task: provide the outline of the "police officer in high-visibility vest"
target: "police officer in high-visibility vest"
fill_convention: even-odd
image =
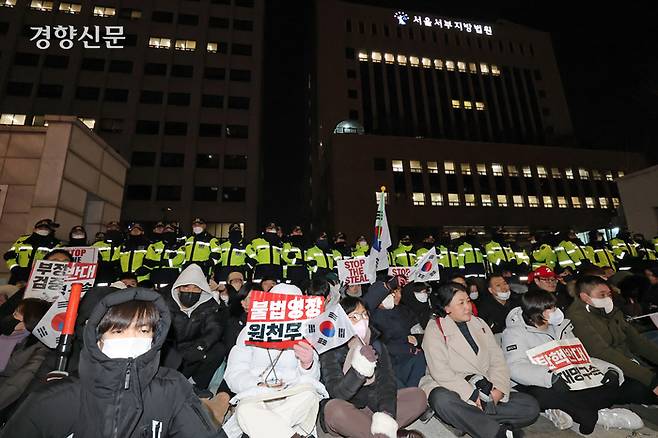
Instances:
[[[333,252],[335,261],[351,259],[352,257],[352,251],[347,242],[347,238],[346,234],[342,232],[339,232],[335,234],[333,241]]]
[[[561,233],[561,242],[554,248],[558,261],[558,266],[563,269],[569,267],[574,270],[579,269],[582,264],[594,264],[594,255],[593,251],[588,251],[584,243],[578,238],[573,230],[569,230]]]
[[[474,230],[469,230],[466,235],[462,238],[457,250],[460,269],[463,269],[466,277],[478,277],[482,278],[486,277],[486,271],[484,255],[484,251],[478,240]]]
[[[513,267],[512,271],[520,275],[525,275],[531,271],[530,266],[530,257],[527,252],[525,248],[517,241],[512,241],[508,240],[507,242],[509,246],[515,254],[516,262],[516,267]]]
[[[149,240],[144,233],[144,227],[138,223],[132,223],[129,227],[128,235],[121,248],[120,257],[120,264],[121,272],[128,272],[136,274],[139,282],[149,279],[149,272],[142,270],[138,273],[144,262],[149,244]]]
[[[441,234],[436,245],[436,250],[438,258],[438,263],[440,266],[440,275],[442,279],[448,279],[452,275],[459,271],[459,261],[458,254],[451,239],[450,234],[446,232]]]
[[[603,234],[597,230],[593,230],[588,233],[588,242],[587,246],[594,255],[594,265],[601,267],[609,267],[616,271],[616,262],[614,254],[607,246],[603,238]]]
[[[185,258],[185,253],[178,243],[176,229],[175,225],[170,223],[163,226],[161,234],[159,233],[160,240],[149,245],[147,251],[143,265],[137,272],[140,275],[149,275],[149,279],[153,282],[158,289],[164,288],[168,285],[173,283],[181,272],[181,267]]]
[[[619,270],[628,270],[640,262],[641,258],[637,250],[637,245],[632,241],[630,233],[627,231],[622,231],[617,234],[617,236],[610,241],[610,247],[616,258]]]
[[[639,233],[635,233],[633,236],[633,242],[638,246],[636,246],[639,257],[646,261],[656,261],[656,251],[655,251],[652,243],[646,240],[643,234]]]
[[[308,282],[309,278],[309,271],[307,268],[305,260],[305,253],[307,245],[304,239],[303,231],[301,226],[297,225],[292,230],[283,245],[282,258],[285,263],[283,267],[284,278],[286,283],[293,284],[304,289]]]
[[[214,278],[217,283],[222,284],[227,282],[229,273],[234,272],[240,272],[243,278],[247,275],[246,251],[246,246],[243,240],[242,227],[239,223],[232,223],[229,227],[229,233],[228,240],[220,245],[220,256],[214,268]]]
[[[98,270],[95,282],[95,286],[108,286],[116,280],[121,272],[119,263],[121,250],[125,237],[118,221],[111,221],[106,224],[106,230],[102,235],[102,239],[97,232],[96,241],[92,246],[98,249]]]
[[[552,269],[554,269],[557,263],[557,257],[553,249],[553,245],[551,243],[551,236],[544,234],[541,235],[535,234],[530,236],[530,244],[531,268],[534,270],[542,266],[547,266]]]
[[[357,238],[354,247],[352,250],[352,258],[364,257],[368,257],[370,251],[370,247],[366,238],[363,234]]]
[[[484,248],[489,266],[492,272],[497,273],[504,271],[513,271],[517,264],[515,253],[510,246],[506,244],[501,234],[492,234],[490,240],[485,244]]]
[[[428,234],[428,235],[424,237],[421,243],[421,247],[416,251],[417,260],[423,257],[429,250],[435,246],[435,239],[433,235],[434,234]]]
[[[149,237],[151,243],[154,243],[162,241],[162,233],[164,232],[165,224],[164,222],[160,221],[155,224]]]
[[[315,245],[307,250],[305,256],[305,260],[306,262],[312,277],[318,277],[325,276],[334,270],[335,266],[335,256],[332,249],[326,232],[321,232],[315,241]]]
[[[410,234],[403,234],[400,239],[398,247],[391,253],[391,257],[394,266],[405,267],[411,267],[415,264],[417,256],[413,249],[412,239]]]
[[[182,268],[183,270],[192,264],[196,264],[200,266],[205,275],[209,276],[214,265],[220,257],[220,245],[218,240],[211,234],[206,231],[207,226],[205,220],[197,217],[192,222],[192,235],[186,238],[182,246],[182,248],[185,253],[185,260]]]
[[[28,280],[32,266],[35,261],[43,259],[48,253],[59,245],[59,240],[54,237],[54,230],[60,226],[51,219],[42,219],[35,223],[32,233],[19,237],[4,255],[7,266],[11,272],[9,284],[14,284]]]
[[[254,282],[261,282],[265,277],[272,278],[279,282],[283,279],[282,257],[281,259],[283,244],[277,233],[277,227],[275,223],[269,223],[260,237],[253,239],[246,249],[247,261],[249,265],[253,268],[253,273],[252,277]]]

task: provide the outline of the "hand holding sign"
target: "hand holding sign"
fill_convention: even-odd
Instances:
[[[307,370],[312,366],[314,358],[313,355],[313,348],[309,344],[304,342],[301,342],[294,345],[293,344],[293,348],[295,355],[299,361],[302,368]]]

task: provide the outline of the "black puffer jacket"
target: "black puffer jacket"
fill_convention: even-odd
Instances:
[[[181,374],[173,370],[159,367],[160,349],[168,332],[170,321],[169,310],[160,295],[150,289],[132,288],[106,296],[97,306],[89,319],[84,331],[84,348],[81,354],[78,379],[67,378],[48,384],[30,396],[8,422],[0,434],[1,438],[22,437],[62,438],[71,436],[77,438],[96,437],[100,438],[185,437],[193,438],[218,436],[190,385]],[[97,326],[109,307],[132,300],[153,301],[159,310],[160,318],[151,350],[135,359],[109,359],[97,346]]]

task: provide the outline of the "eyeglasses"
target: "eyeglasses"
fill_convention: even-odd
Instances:
[[[539,282],[540,281],[552,283],[557,283],[557,278],[551,277],[538,277]]]
[[[352,321],[357,322],[361,321],[362,320],[368,320],[369,318],[367,311],[365,311],[361,313],[352,313],[348,316]]]

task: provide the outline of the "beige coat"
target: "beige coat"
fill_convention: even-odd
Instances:
[[[424,339],[422,345],[427,361],[427,374],[420,380],[420,388],[429,396],[430,392],[437,387],[442,387],[455,392],[465,401],[472,404],[469,400],[475,388],[465,380],[466,376],[477,374],[484,376],[500,391],[505,395],[501,402],[508,402],[510,390],[510,374],[502,351],[491,330],[485,322],[479,318],[473,316],[467,324],[470,332],[479,348],[477,356],[454,321],[449,317],[430,320],[425,331]],[[442,333],[436,321],[440,321]]]

